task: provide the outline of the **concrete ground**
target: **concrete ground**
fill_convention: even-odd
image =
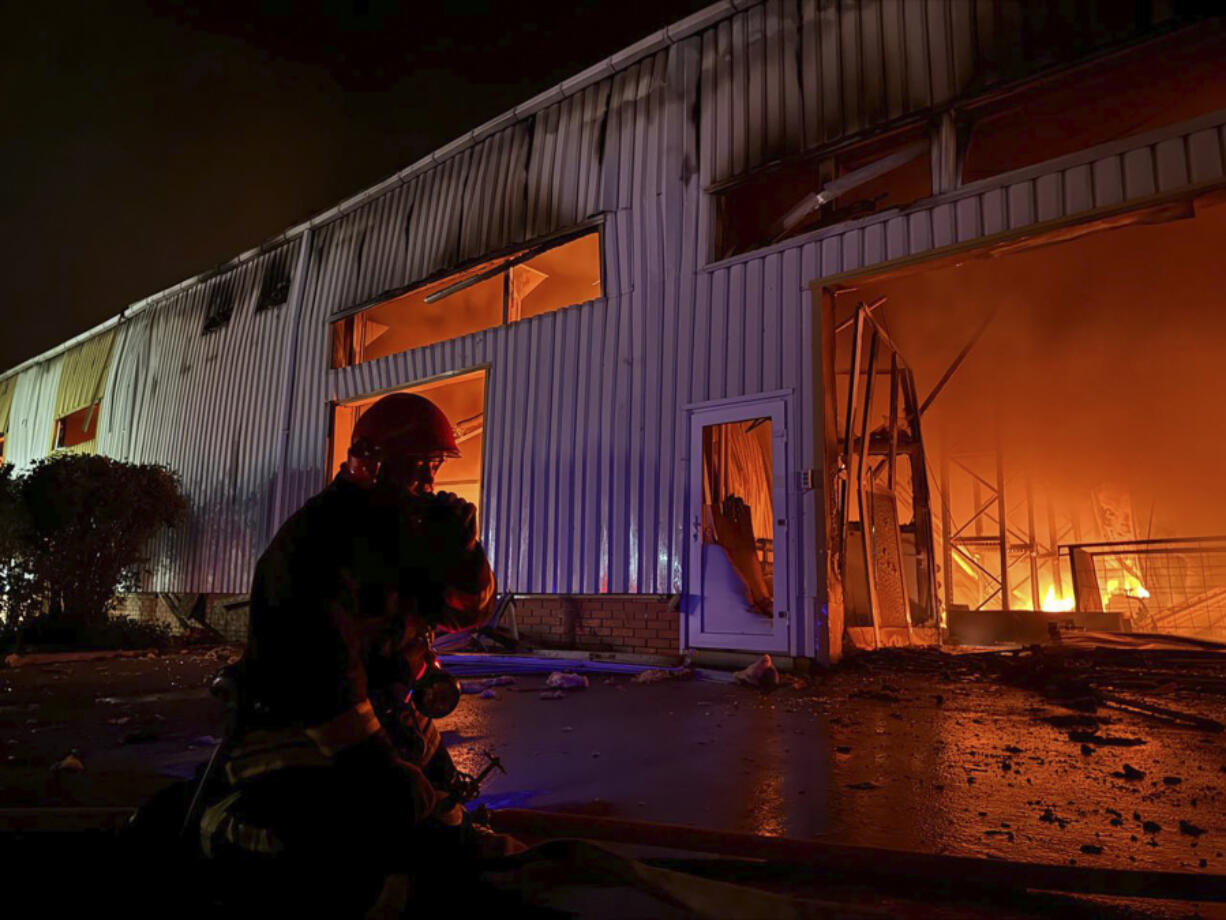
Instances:
[[[1070,740],[1069,710],[1045,703],[1031,691],[958,675],[844,668],[768,695],[735,684],[694,680],[639,685],[626,676],[590,675],[590,686],[556,699],[541,698],[546,675],[518,678],[489,699],[470,694],[440,727],[460,767],[476,771],[488,750],[500,756],[509,773],[489,778],[482,799],[486,804],[588,813],[792,837],[828,836],[840,842],[933,852],[1110,867],[1226,872],[1226,737],[1113,711],[1099,728],[1101,744]],[[190,775],[220,731],[220,713],[203,686],[229,650],[0,670],[0,807],[62,805],[135,805],[166,782]],[[1211,714],[1220,700],[1188,697],[1165,703]],[[51,765],[75,749],[85,767],[81,772],[52,771]],[[1125,764],[1145,776],[1124,779]]]

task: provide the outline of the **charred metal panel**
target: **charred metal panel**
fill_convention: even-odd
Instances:
[[[772,252],[785,252],[794,247],[815,245],[818,252],[816,279],[933,251],[939,246],[968,242],[1053,221],[1072,219],[1106,208],[1149,204],[1154,196],[1192,194],[1196,188],[1226,182],[1226,111],[1219,111],[1152,134],[1130,138],[970,185],[901,212],[890,212],[828,228],[743,256],[734,257],[705,267],[708,273],[719,273]],[[1192,183],[1188,170],[1174,164],[1196,162],[1198,180]],[[951,208],[955,238],[949,241]]]
[[[1161,28],[1176,18],[1168,4],[1113,4],[1099,0],[1053,3],[1030,0],[810,0],[767,0],[737,13],[703,32],[703,78],[715,89],[703,106],[704,127],[710,124],[717,147],[703,174],[704,187],[727,181],[780,158],[800,154],[1022,78]]]

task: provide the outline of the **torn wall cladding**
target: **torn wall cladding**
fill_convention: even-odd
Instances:
[[[51,449],[94,453],[101,405],[112,357],[115,335],[113,328],[91,338],[72,349],[64,355],[53,414],[56,420],[56,427]]]
[[[918,116],[1050,68],[1091,56],[1100,50],[1180,22],[1177,2],[1114,3],[1109,0],[988,0],[973,2],[863,0],[849,3],[803,0],[797,4],[778,1],[753,6],[702,33],[703,84],[700,116],[705,185],[719,184],[767,165],[909,117]]]
[[[1194,34],[1169,37],[1115,54],[1091,67],[1069,67],[1028,83],[974,96],[943,112],[938,120],[909,118],[870,137],[839,142],[809,155],[785,157],[713,187],[716,224],[713,257],[721,259],[874,213],[905,208],[933,194],[1171,125],[1226,107],[1226,35],[1216,28]]]

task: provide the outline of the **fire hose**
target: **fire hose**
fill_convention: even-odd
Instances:
[[[485,813],[493,830],[529,840],[568,838],[638,846],[657,847],[802,868],[809,879],[815,871],[838,881],[858,876],[877,882],[892,880],[912,885],[942,882],[960,888],[1049,891],[1182,901],[1226,901],[1226,876],[1204,873],[1117,869],[979,858],[848,845],[824,841],[763,836],[680,825],[519,809],[498,809]]]

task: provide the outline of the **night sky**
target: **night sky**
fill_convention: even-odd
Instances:
[[[0,152],[0,310],[0,372],[118,313],[126,305],[218,264],[394,172],[457,136],[673,21],[708,5],[708,0],[660,0],[644,5],[586,0],[511,3],[271,2],[256,4],[154,2],[143,4],[27,4],[7,9],[0,44],[0,107],[4,120]]]

